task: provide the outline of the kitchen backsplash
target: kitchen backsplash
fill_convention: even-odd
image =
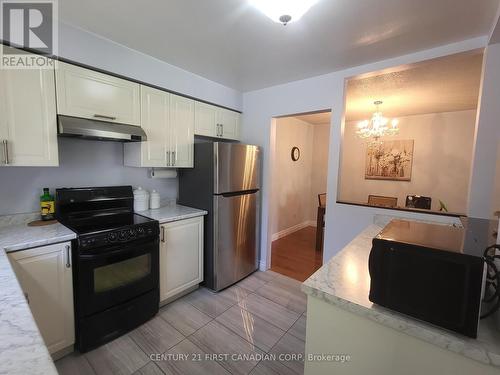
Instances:
[[[123,144],[116,142],[105,142],[66,138],[59,138],[59,167],[6,167],[0,168],[0,215],[35,212],[39,211],[39,197],[42,193],[42,187],[49,187],[52,193],[55,188],[68,187],[102,186],[123,185],[141,186],[149,191],[155,188],[160,194],[163,202],[177,199],[178,183],[177,178],[161,179],[152,179],[148,177],[148,168],[123,167]]]

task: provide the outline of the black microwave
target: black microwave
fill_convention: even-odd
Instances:
[[[373,240],[369,259],[370,287],[369,300],[376,304],[476,339],[480,316],[482,295],[485,287],[486,268],[483,253],[487,246],[495,243],[495,239],[492,235],[496,224],[488,219],[463,219],[463,227],[401,220],[392,220]]]

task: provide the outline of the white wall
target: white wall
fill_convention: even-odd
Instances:
[[[404,207],[407,195],[414,194],[432,197],[432,210],[439,210],[439,199],[446,204],[449,211],[466,214],[467,210],[468,191],[476,114],[475,110],[398,117],[400,130],[397,136],[387,137],[383,140],[410,139],[414,140],[414,146],[412,172],[410,181],[397,181],[364,179],[367,141],[359,138],[356,133],[357,127],[357,122],[347,122],[345,126],[344,137],[342,141],[342,149],[340,177],[339,199],[345,201],[367,203],[368,194],[397,197],[399,206]]]
[[[500,140],[497,146],[496,168],[495,179],[495,183],[493,201],[493,206],[494,212],[500,212]]]
[[[469,195],[469,214],[476,217],[489,218],[493,216],[494,209],[494,193],[497,149],[500,139],[500,44],[489,45],[485,53],[483,72],[483,81],[481,87],[481,91],[477,121],[475,139],[475,145],[473,155],[473,165]]]
[[[264,268],[270,254],[270,250],[269,203],[271,187],[270,177],[271,125],[273,117],[328,109],[332,109],[332,117],[329,146],[328,179],[327,193],[329,197],[337,197],[337,176],[340,154],[340,141],[343,130],[344,87],[346,78],[361,74],[448,55],[486,46],[487,37],[480,37],[404,56],[303,80],[245,93],[243,97],[243,124],[241,133],[243,141],[259,145],[263,148],[262,232],[261,239],[261,268]],[[337,252],[372,221],[375,214],[387,214],[387,210],[376,208],[337,204],[334,199],[329,199],[327,204],[324,259],[328,259]],[[401,216],[415,218],[429,218],[429,215],[406,212],[400,212]],[[450,221],[448,217],[430,216],[435,221]]]
[[[97,35],[61,22],[59,26],[59,56],[81,63],[122,75],[184,94],[237,110],[242,110],[242,93],[169,64],[150,56],[121,45]]]
[[[148,190],[155,189],[160,193],[162,199],[177,199],[178,179],[152,179],[148,177],[148,168],[123,167],[123,144],[116,142],[105,142],[66,138],[59,138],[59,167],[0,167],[0,215],[35,212],[39,211],[39,197],[44,187],[53,188],[125,185],[142,186]]]
[[[318,205],[317,194],[326,192],[328,141],[329,124],[321,125],[311,124],[292,117],[276,119],[276,130],[275,153],[273,171],[273,197],[271,201],[273,239],[276,239],[293,231],[312,224],[316,223],[316,210]],[[291,156],[291,149],[295,146],[300,149],[300,157],[298,161],[292,161]]]

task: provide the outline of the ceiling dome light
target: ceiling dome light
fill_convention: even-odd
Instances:
[[[289,23],[297,21],[319,0],[248,0],[252,5],[275,22],[280,23],[286,26]]]

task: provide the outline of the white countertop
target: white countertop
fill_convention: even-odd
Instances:
[[[201,216],[208,214],[208,212],[203,210],[198,209],[176,204],[171,204],[164,206],[157,209],[153,209],[145,211],[137,212],[136,213],[158,221],[161,223],[159,224],[170,222],[191,218]]]
[[[69,241],[76,238],[76,234],[61,224],[57,223],[52,225],[36,227],[28,227],[26,221],[32,220],[36,215],[28,214],[5,217],[0,217],[0,340],[0,374],[41,374],[45,375],[58,374],[53,361],[46,347],[9,261],[6,253],[57,243]],[[160,208],[137,213],[163,223],[206,215],[205,211],[175,204],[171,204]]]
[[[74,233],[59,223],[41,227],[29,227],[24,223],[0,227],[0,361],[0,374],[58,374],[53,361],[42,338],[7,256],[6,252],[14,251],[56,243],[69,241],[77,237]]]
[[[370,225],[342,250],[302,284],[302,290],[309,295],[323,300],[350,312],[364,317],[422,340],[488,365],[500,367],[500,330],[494,326],[494,318],[488,318],[480,322],[477,340],[451,332],[373,304],[369,301],[370,277],[368,269],[368,259],[371,248],[371,241],[383,227],[375,225]]]

